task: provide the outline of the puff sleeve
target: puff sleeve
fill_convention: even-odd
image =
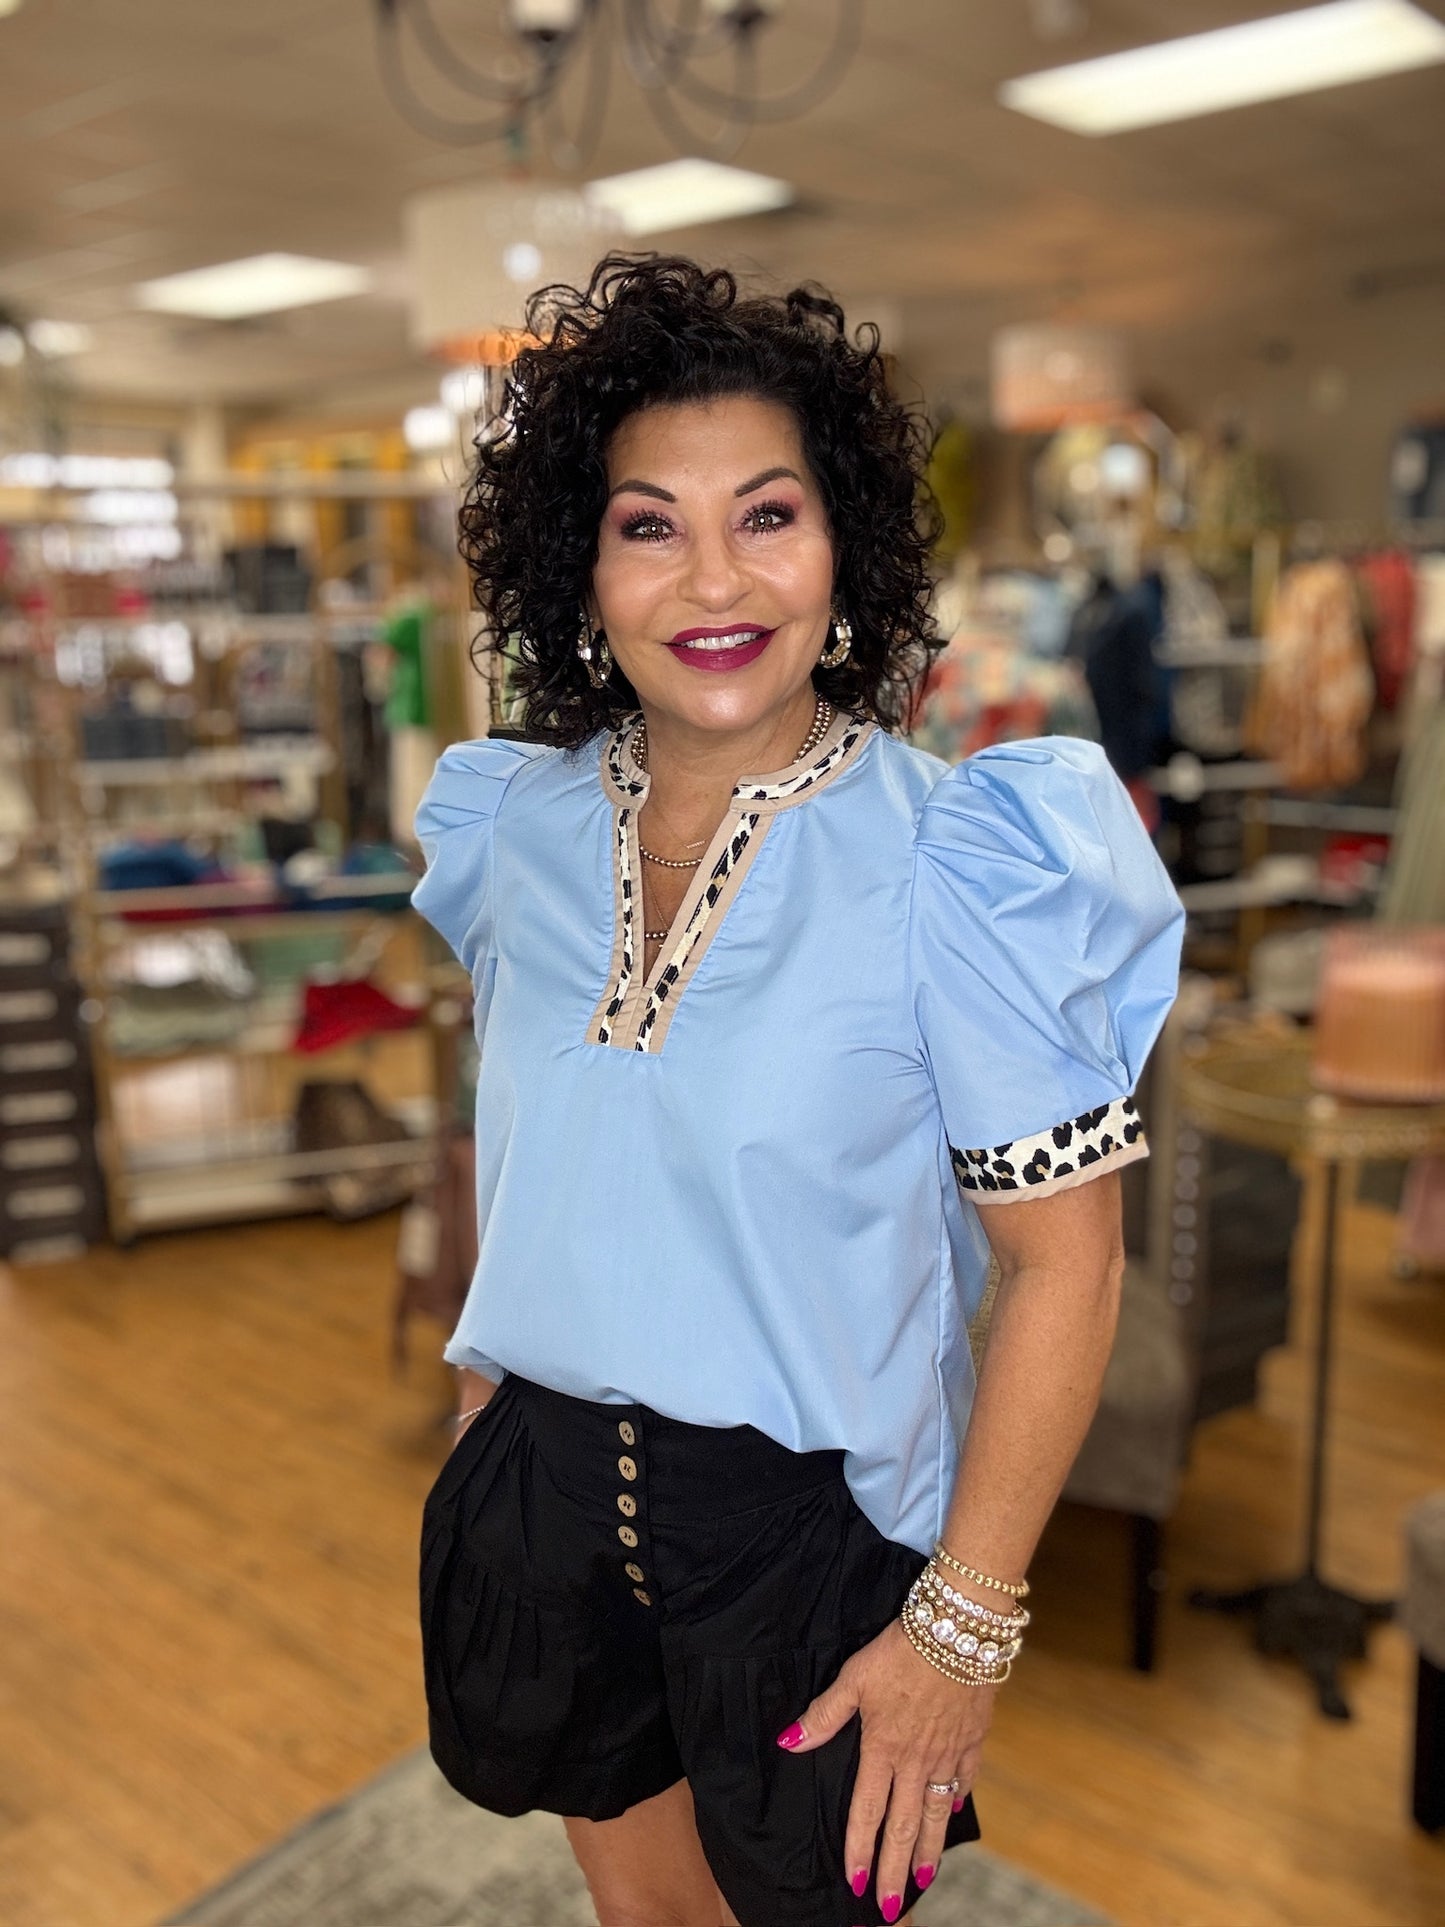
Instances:
[[[1185,911],[1126,790],[1095,743],[1053,736],[991,746],[946,771],[926,798],[917,825],[909,941],[915,1019],[939,1101],[954,1168],[964,1192],[991,1203],[1056,1192],[1149,1153],[1131,1094],[1176,994]]]
[[[442,754],[414,817],[415,832],[427,861],[427,871],[412,893],[412,906],[441,934],[467,969],[474,973],[478,959],[486,957],[491,941],[494,824],[509,782],[528,761],[546,751],[540,746],[503,739],[483,739],[454,744]]]

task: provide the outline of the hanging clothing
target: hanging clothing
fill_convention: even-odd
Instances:
[[[1374,684],[1362,635],[1358,605],[1349,570],[1343,562],[1332,558],[1293,565],[1282,577],[1272,597],[1265,629],[1265,656],[1245,728],[1246,744],[1254,754],[1282,765],[1284,786],[1297,790],[1339,788],[1359,780],[1367,764],[1365,730],[1374,701]]]
[[[1006,636],[966,632],[954,637],[931,665],[909,734],[911,743],[951,764],[993,744],[1046,735],[1069,735],[1097,740],[1097,718],[1077,664],[1039,661]]]
[[[385,715],[389,735],[390,831],[393,842],[406,842],[417,808],[436,763],[438,746],[432,726],[431,706],[425,671],[426,636],[436,612],[428,602],[420,600],[403,605],[386,625],[382,637],[395,656]]]
[[[1445,519],[1445,421],[1434,420],[1406,425],[1397,438],[1391,455],[1390,476],[1392,520],[1407,521]]]
[[[1153,653],[1164,628],[1164,591],[1161,577],[1152,571],[1127,590],[1116,589],[1108,577],[1100,577],[1093,595],[1077,611],[1068,646],[1070,656],[1081,661],[1099,721],[1101,741],[1111,766],[1126,784],[1135,782],[1156,763],[1160,742],[1167,729],[1167,699],[1164,680]]]
[[[1263,530],[1278,526],[1282,518],[1282,500],[1270,463],[1235,431],[1230,431],[1203,454],[1194,480],[1195,514],[1194,555],[1209,574],[1226,579],[1249,566],[1254,540]]]
[[[1412,557],[1404,551],[1394,550],[1360,557],[1354,565],[1368,619],[1368,629],[1377,695],[1382,708],[1395,710],[1413,667],[1415,644],[1416,572]]]
[[[1382,921],[1398,924],[1445,926],[1445,698],[1437,698],[1401,761],[1396,780],[1397,825],[1392,841],[1378,915]]]
[[[1414,661],[1409,687],[1401,703],[1403,741],[1407,746],[1413,743],[1431,719],[1440,700],[1445,697],[1445,554],[1432,552],[1420,555],[1416,560],[1415,589]]]

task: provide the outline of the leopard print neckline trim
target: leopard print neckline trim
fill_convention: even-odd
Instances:
[[[701,859],[650,978],[642,972],[641,862],[636,821],[650,785],[650,775],[635,761],[634,746],[640,711],[609,736],[600,761],[601,784],[613,805],[614,942],[606,987],[588,1026],[587,1041],[648,1054],[660,1050],[680,996],[702,959],[776,815],[818,793],[849,765],[877,726],[870,717],[840,711],[805,765],[740,779],[733,789],[733,805]]]
[[[878,725],[864,713],[839,710],[806,763],[790,765],[778,771],[740,777],[732,790],[733,802],[737,810],[746,804],[759,806],[766,813],[794,804],[832,780],[848,762]],[[642,807],[650,787],[650,773],[636,760],[635,747],[642,714],[637,710],[610,733],[604,745],[601,761],[603,788],[615,805]]]

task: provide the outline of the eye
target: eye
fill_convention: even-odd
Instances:
[[[670,524],[662,517],[651,511],[637,511],[622,523],[620,532],[624,539],[655,542],[663,540],[672,532]]]
[[[790,505],[780,502],[765,502],[751,507],[744,519],[746,525],[760,532],[769,532],[789,526],[796,520],[796,511]]]

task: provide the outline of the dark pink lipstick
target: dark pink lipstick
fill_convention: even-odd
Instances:
[[[676,634],[667,645],[678,660],[705,671],[722,671],[740,668],[760,656],[772,638],[774,631],[749,624],[734,624],[726,627],[689,629]],[[736,637],[736,642],[724,641]]]

